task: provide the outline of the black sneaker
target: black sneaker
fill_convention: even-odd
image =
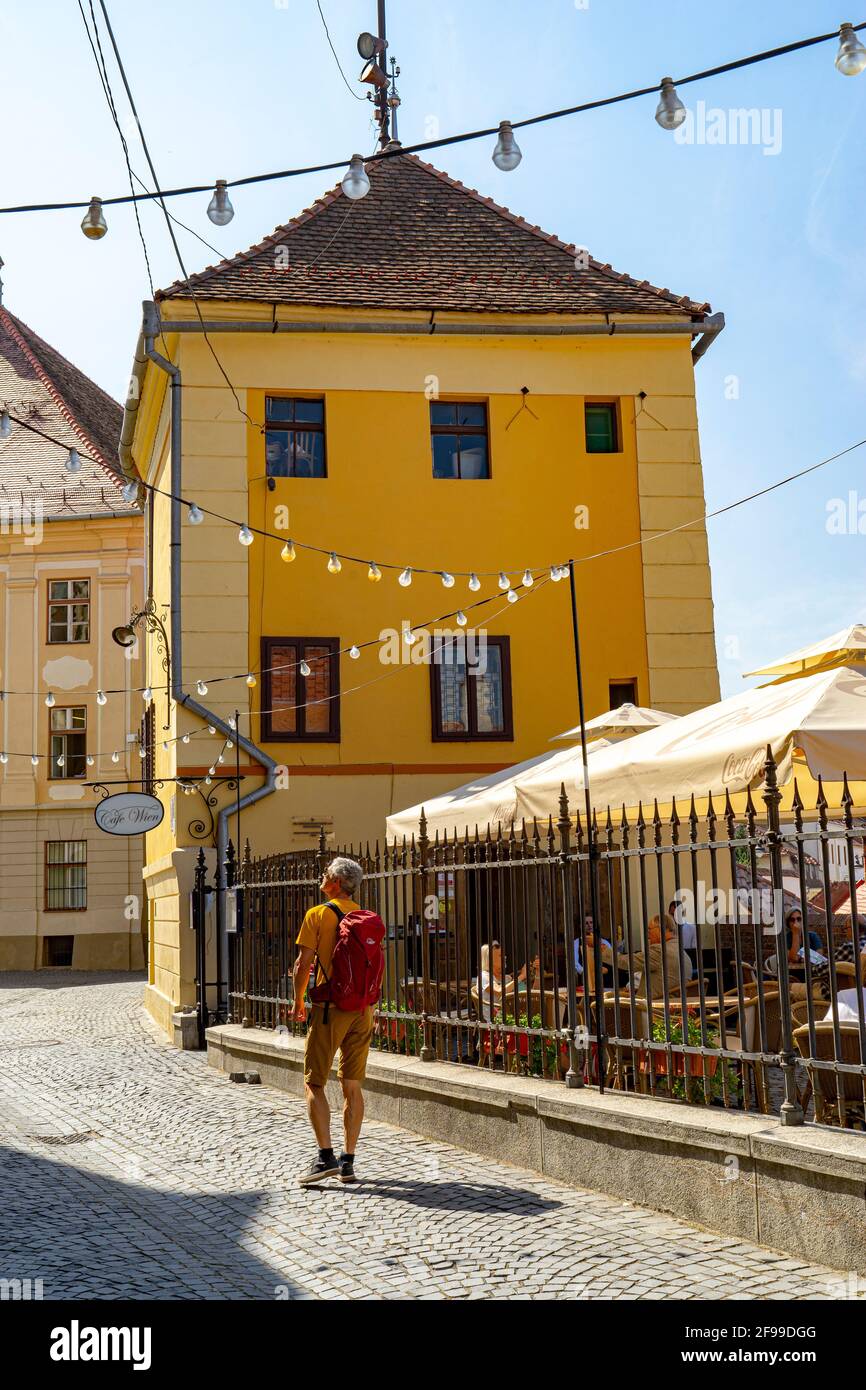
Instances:
[[[354,1169],[354,1159],[341,1154],[339,1161],[339,1178],[342,1183],[354,1183],[358,1181]]]
[[[307,1173],[300,1176],[298,1181],[301,1186],[313,1185],[330,1177],[340,1175],[341,1169],[335,1156],[331,1155],[327,1160],[317,1157],[312,1163]]]

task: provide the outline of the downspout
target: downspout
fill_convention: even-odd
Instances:
[[[157,306],[151,301],[143,301],[143,358],[151,361],[169,376],[171,397],[170,443],[171,465],[170,580],[171,679],[172,697],[177,705],[184,707],[221,731],[261,765],[266,776],[263,785],[237,800],[232,806],[220,810],[217,819],[217,930],[224,971],[228,960],[228,942],[224,876],[228,841],[228,821],[230,817],[276,791],[277,762],[218,715],[183,690],[181,595],[182,473],[182,414],[180,369],[155,349],[155,338],[161,331]],[[228,1013],[228,978],[218,980],[218,1016],[224,1020]]]
[[[697,363],[708,350],[725,326],[725,318],[724,313],[718,312],[711,315],[705,320],[703,325],[704,331],[694,344],[691,355],[693,364]]]

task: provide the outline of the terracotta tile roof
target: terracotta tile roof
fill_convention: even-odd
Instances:
[[[6,408],[14,419],[10,439],[0,441],[0,506],[41,504],[44,516],[64,517],[99,512],[133,513],[138,509],[123,502],[120,491],[124,481],[116,457],[122,419],[122,407],[8,310],[0,306],[0,408]],[[75,447],[82,458],[82,469],[75,475],[64,468],[68,449]],[[33,429],[16,424],[15,419],[27,421]]]
[[[614,271],[611,266],[590,258],[586,269],[575,269],[575,249],[411,155],[400,155],[369,164],[370,192],[361,201],[349,202],[338,186],[256,246],[191,277],[192,288],[201,300],[250,300],[258,302],[404,310],[524,313],[628,313],[704,317],[711,307]],[[189,298],[186,284],[177,282],[157,295],[157,299]]]

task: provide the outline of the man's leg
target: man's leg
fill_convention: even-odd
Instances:
[[[305,1093],[308,1116],[315,1135],[318,1147],[322,1150],[329,1150],[331,1146],[330,1125],[330,1111],[326,1096],[325,1090],[323,1086],[305,1083]]]
[[[359,1137],[364,1117],[364,1097],[360,1081],[343,1079],[341,1083],[344,1097],[343,1115],[344,1137],[344,1152],[349,1155],[354,1155],[357,1141]]]

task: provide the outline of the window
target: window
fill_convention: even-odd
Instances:
[[[340,741],[339,689],[339,638],[286,637],[262,639],[262,738],[266,741]],[[302,674],[302,662],[309,670],[309,675]]]
[[[483,403],[466,403],[433,401],[430,408],[434,479],[485,479],[490,477],[488,439],[487,406]]]
[[[622,681],[613,681],[609,683],[609,708],[614,711],[624,704],[637,704],[637,683],[636,678]]]
[[[291,477],[322,478],[326,477],[324,408],[324,400],[281,397],[266,397],[265,426],[266,472],[269,477]]]
[[[76,911],[86,909],[87,842],[82,840],[46,842],[45,879],[45,908],[49,911]]]
[[[81,777],[85,775],[87,711],[85,707],[63,707],[50,709],[50,778],[57,779]]]
[[[505,637],[482,637],[475,642],[460,637],[440,646],[431,663],[433,734],[434,741],[513,740],[511,694],[509,639]]]
[[[43,967],[53,968],[62,967],[71,967],[72,963],[74,943],[74,936],[68,935],[61,936],[50,936],[43,938],[42,961]]]
[[[587,404],[585,406],[585,420],[586,452],[591,453],[599,452],[606,453],[618,451],[617,409],[615,403]]]
[[[67,580],[49,580],[48,585],[48,643],[81,643],[90,641],[90,579],[71,579]]]
[[[153,795],[155,790],[155,713],[153,701],[148,706],[140,723],[139,734],[140,749],[145,754],[141,760],[141,791]]]

